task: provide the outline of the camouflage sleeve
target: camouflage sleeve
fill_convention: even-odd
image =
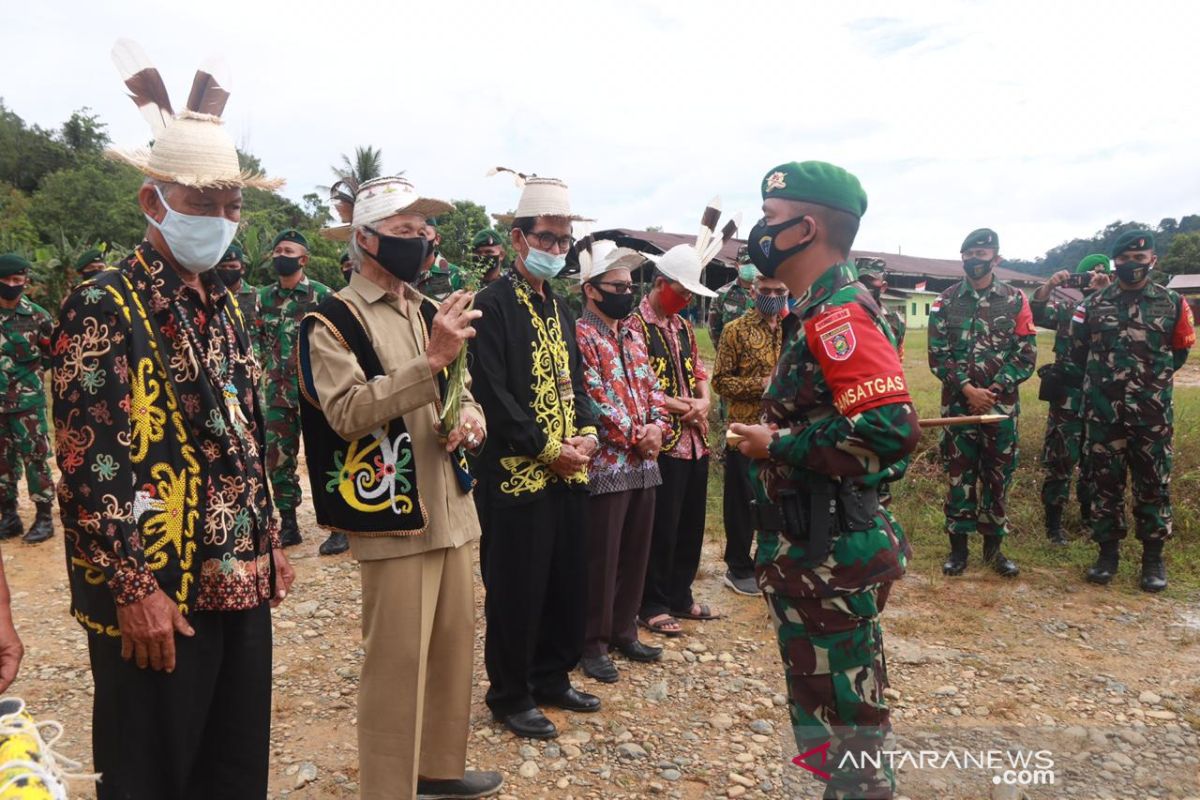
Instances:
[[[940,382],[953,389],[960,390],[970,382],[966,369],[955,361],[949,341],[949,331],[945,313],[943,309],[943,298],[938,297],[930,309],[928,340],[928,358],[930,369]]]
[[[1039,328],[1056,329],[1059,322],[1059,316],[1063,305],[1055,301],[1035,299],[1029,302],[1034,322]]]
[[[732,327],[727,335],[723,336],[718,347],[712,382],[714,390],[725,399],[752,401],[762,398],[764,385],[762,376],[750,377],[740,375],[739,327]]]
[[[154,416],[163,413],[153,406],[138,407],[136,397],[145,397],[149,387],[161,384],[153,363],[145,358],[131,365],[126,348],[129,333],[113,299],[102,287],[88,286],[76,291],[63,302],[59,323],[52,336],[52,411],[56,435],[55,455],[62,477],[58,492],[69,558],[81,558],[102,573],[117,605],[126,605],[147,597],[159,588],[147,564],[136,516],[134,459],[145,456],[145,449],[157,423],[160,436],[162,422]],[[131,392],[131,382],[141,385],[139,393]],[[136,426],[131,419],[133,412],[141,415]]]
[[[994,379],[992,383],[1007,392],[1016,391],[1019,385],[1031,377],[1036,368],[1037,361],[1036,334],[1029,302],[1023,292],[1018,292],[1020,299],[1020,308],[1016,316],[1014,335],[1010,343],[1010,350],[1004,360],[1004,365]]]
[[[920,436],[917,414],[911,402],[900,402],[878,406],[850,417],[837,415],[826,418],[807,426],[777,433],[768,449],[772,459],[827,475],[844,476],[873,475],[900,461],[915,449]]]
[[[38,328],[39,340],[39,346],[42,356],[41,367],[43,371],[52,369],[51,339],[54,323],[48,312],[41,310]]]
[[[1067,357],[1063,362],[1064,381],[1069,385],[1081,385],[1084,377],[1089,348],[1089,337],[1087,331],[1087,304],[1085,300],[1079,304],[1073,312],[1069,330],[1070,336]]]
[[[721,336],[723,332],[724,324],[723,315],[721,309],[721,297],[719,296],[711,302],[708,320],[708,324],[710,335],[714,348],[718,347]]]

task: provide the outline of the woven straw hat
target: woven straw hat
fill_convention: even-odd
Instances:
[[[355,228],[376,223],[399,213],[419,215],[428,218],[454,210],[454,205],[446,201],[420,196],[410,181],[401,176],[385,176],[364,182],[356,192],[351,226]]]
[[[563,218],[573,221],[591,222],[595,220],[572,214],[568,187],[562,180],[534,175],[526,175],[504,167],[497,167],[489,171],[489,176],[504,172],[513,173],[516,185],[523,190],[516,211],[510,214],[492,214],[493,218],[502,224],[511,226],[515,218],[533,218],[545,216]]]
[[[651,260],[662,274],[683,285],[686,289],[694,294],[707,297],[715,297],[716,293],[705,286],[700,279],[703,266],[699,255],[693,245],[681,244],[673,247],[661,255],[646,253],[646,257]]]
[[[632,270],[638,267],[645,259],[644,255],[632,249],[618,246],[612,240],[595,240],[590,247],[590,259],[585,259],[581,252],[580,257],[581,267],[579,277],[581,282],[586,282],[600,276],[609,271],[620,268]],[[585,267],[585,261],[590,263]]]

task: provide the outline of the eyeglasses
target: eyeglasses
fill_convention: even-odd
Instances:
[[[614,294],[632,294],[634,283],[626,281],[619,281],[615,282],[609,281],[594,281],[594,285],[612,287]]]
[[[782,297],[788,295],[788,290],[785,286],[780,288],[761,288],[757,289],[757,294],[763,296]]]
[[[562,236],[558,236],[552,232],[544,231],[525,234],[526,241],[532,244],[536,242],[538,249],[548,252],[557,245],[559,252],[564,253],[569,250],[574,242],[574,238],[568,235]]]

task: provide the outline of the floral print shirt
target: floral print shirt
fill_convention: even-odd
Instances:
[[[657,460],[643,460],[635,450],[637,429],[646,424],[655,424],[661,428],[664,436],[669,432],[669,420],[663,408],[665,398],[645,349],[631,329],[629,320],[621,321],[615,334],[603,320],[589,309],[576,324],[577,339],[584,370],[584,388],[597,407],[599,446],[589,465],[589,488],[592,495],[658,486],[662,482]]]

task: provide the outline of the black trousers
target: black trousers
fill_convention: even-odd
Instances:
[[[121,639],[89,635],[89,652],[94,683],[93,742],[95,769],[103,775],[97,789],[98,800],[262,800],[267,796],[271,699],[272,637],[269,608],[265,605],[244,612],[196,612],[188,619],[195,631],[193,638],[176,635],[176,667],[173,673],[158,672],[121,659]]]
[[[607,654],[610,645],[627,644],[638,640],[636,620],[649,556],[656,487],[608,493],[589,497],[587,514],[587,539],[588,605],[584,657],[596,657]]]
[[[751,516],[751,502],[754,498],[750,474],[751,461],[736,449],[725,448],[725,478],[723,498],[723,518],[726,537],[724,560],[730,572],[737,578],[749,578],[755,576],[755,566],[751,554],[754,532]]]
[[[700,563],[705,523],[709,458],[690,460],[661,456],[658,460],[663,482],[658,489],[655,507],[651,549],[641,607],[641,615],[644,620],[663,613],[690,610],[693,603],[691,588]]]
[[[532,692],[556,695],[571,688],[568,675],[580,659],[584,640],[587,587],[585,514],[586,492],[552,491],[528,504],[510,508],[489,507],[482,553],[486,621],[485,666],[491,684],[485,699],[492,712],[502,717],[535,707]]]

